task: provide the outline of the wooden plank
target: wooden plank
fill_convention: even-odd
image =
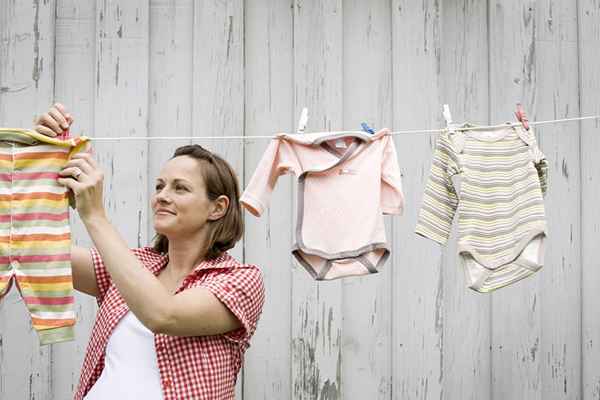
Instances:
[[[377,275],[345,279],[342,283],[342,334],[342,350],[341,392],[346,399],[389,399],[391,395],[391,328],[392,324],[391,301],[392,275],[395,267],[390,260]],[[368,2],[357,0],[343,1],[343,116],[343,126],[350,130],[360,130],[360,123],[364,121],[377,130],[391,125],[392,119],[391,40],[391,21],[389,15],[390,1]],[[392,244],[391,237],[387,239]]]
[[[597,295],[600,291],[600,263],[596,253],[600,227],[600,212],[597,202],[600,197],[600,174],[596,155],[600,153],[600,119],[593,121],[581,121],[581,163],[582,229],[582,261],[582,381],[583,385],[581,398],[588,400],[596,400],[600,399],[600,325],[598,316]],[[578,2],[579,42],[579,62],[580,78],[579,83],[581,115],[600,115],[600,57],[598,53],[600,46],[600,0],[585,0]]]
[[[194,2],[193,92],[192,123],[194,136],[242,135],[244,126],[244,7],[243,0],[235,0],[224,2],[220,0],[211,0],[200,2]],[[244,154],[242,142],[227,140],[195,140],[195,142],[220,155],[234,168],[241,182],[243,182]],[[243,260],[243,240],[229,253],[239,260]],[[241,373],[236,390],[236,398],[241,398],[243,382]]]
[[[550,237],[545,256],[545,270],[541,273],[542,288],[539,302],[541,310],[541,340],[540,344],[542,399],[566,399],[581,398],[581,256],[580,155],[580,135],[577,123],[546,125],[537,128],[540,145],[550,162],[550,183],[545,202],[548,212],[548,228]],[[540,120],[579,116],[578,78],[577,10],[575,2],[549,1],[536,3],[535,61],[536,88],[533,118]]]
[[[55,100],[65,104],[75,118],[75,122],[71,130],[71,135],[90,135],[93,130],[95,94],[94,87],[95,77],[94,73],[96,40],[95,31],[95,3],[88,1],[58,0],[56,6],[56,48],[54,84],[55,88]],[[52,354],[52,394],[54,399],[64,399],[71,398],[78,383],[81,368],[91,328],[94,322],[97,308],[93,297],[77,292],[75,300],[77,319],[75,341],[54,346]],[[85,247],[92,246],[89,237],[75,210],[71,210],[71,230],[73,243]]]
[[[150,0],[150,48],[149,71],[149,89],[148,132],[150,137],[189,136],[195,134],[192,128],[193,62],[193,38],[194,4],[193,0]],[[154,194],[155,180],[167,160],[171,158],[176,148],[191,142],[191,140],[150,141],[148,148],[148,191],[149,199]],[[151,210],[149,208],[148,229],[149,244],[155,235]]]
[[[543,269],[538,274],[492,293],[492,390],[493,398],[509,399],[521,398],[540,399],[541,393],[540,369],[541,359],[539,351],[541,335],[541,317],[539,304],[541,285],[541,274],[546,273]],[[491,123],[498,123],[514,120],[513,113],[516,108],[516,102],[521,101],[528,112],[534,112],[535,90],[535,1],[518,1],[494,1],[490,3],[490,106]]]
[[[446,262],[442,265],[443,277],[444,318],[443,351],[444,399],[487,399],[490,395],[490,297],[477,293],[466,288],[464,274],[459,265],[456,248],[456,236],[453,235],[449,245],[444,253]],[[441,85],[443,89],[441,93],[442,103],[449,103],[454,121],[459,122],[467,120],[485,124],[489,119],[488,100],[488,65],[487,26],[487,3],[475,0],[463,0],[443,4],[442,15]]]
[[[283,176],[279,180],[271,198],[270,207],[260,219],[245,213],[246,233],[245,262],[258,265],[263,272],[266,294],[265,303],[257,331],[247,353],[244,371],[244,399],[291,399],[290,375],[291,361],[290,357],[291,325],[291,274],[292,269],[291,248],[293,237],[292,183],[295,178],[291,176]],[[293,131],[293,110],[294,104],[292,31],[293,27],[292,0],[250,0],[246,2],[245,51],[245,136],[267,135],[280,131]],[[248,183],[268,144],[268,139],[247,140],[244,149],[244,181]]]
[[[294,264],[292,282],[292,399],[339,399],[343,396],[341,392],[342,352],[342,281],[315,282],[302,267]],[[341,0],[296,0],[294,4],[294,55],[295,115],[299,117],[302,107],[308,107],[310,116],[306,132],[342,129],[343,119],[342,95],[343,83],[342,77],[343,65],[343,21]]]
[[[109,0],[97,3],[96,16],[96,86],[94,135],[100,137],[114,137],[147,136],[148,82],[149,0]],[[147,242],[146,235],[148,199],[147,193],[148,153],[148,141],[111,141],[95,143],[96,156],[105,173],[105,203],[109,217],[131,247],[139,247]]]
[[[416,235],[414,230],[422,200],[422,194],[428,178],[436,135],[420,134],[396,135],[399,163],[404,175],[403,181],[406,204],[404,216],[395,220],[393,238],[393,345],[391,352],[393,356],[393,398],[410,399],[443,399],[445,378],[443,365],[444,345],[444,285],[442,268],[448,268],[440,247],[436,243]],[[441,126],[440,82],[441,22],[441,7],[439,1],[426,1],[421,4],[410,0],[394,0],[392,4],[393,72],[394,130],[433,128]],[[465,286],[457,282],[461,289]]]
[[[0,3],[0,124],[4,126],[30,128],[34,116],[47,109],[53,98],[54,20],[55,2],[35,0],[31,2],[4,1]],[[32,329],[30,316],[24,305],[17,289],[14,284],[9,293],[0,303],[0,398],[12,399],[35,398],[49,398],[51,394],[51,358],[52,346],[40,347],[37,333]]]

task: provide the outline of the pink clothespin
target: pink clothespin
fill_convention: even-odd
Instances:
[[[73,121],[72,117],[68,116],[67,117],[68,128],[63,130],[63,132],[62,133],[58,135],[58,138],[62,140],[68,140],[70,137],[70,128]]]
[[[523,127],[527,130],[529,130],[529,126],[527,117],[525,112],[521,103],[517,103],[517,109],[515,113],[515,115],[518,121],[522,123]]]

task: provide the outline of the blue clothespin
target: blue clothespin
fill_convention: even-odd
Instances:
[[[376,132],[371,128],[370,128],[368,124],[366,122],[362,122],[361,125],[362,130],[370,134],[374,134]]]

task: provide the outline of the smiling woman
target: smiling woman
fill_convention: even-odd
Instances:
[[[151,202],[157,236],[153,247],[130,249],[108,219],[103,206],[103,172],[89,153],[74,155],[60,173],[59,182],[73,191],[79,215],[95,245],[94,249],[72,248],[73,285],[77,290],[95,296],[100,306],[87,350],[75,399],[95,400],[112,398],[177,399],[188,398],[215,399],[233,399],[235,382],[264,304],[264,290],[262,276],[257,266],[240,263],[227,253],[242,236],[243,230],[238,183],[235,173],[226,161],[198,145],[181,146],[162,169],[156,181],[156,189]],[[37,119],[36,131],[54,137],[69,127],[73,120],[62,105],[56,103],[48,112]]]
[[[154,227],[158,233],[154,248],[160,252],[168,251],[168,240],[166,235],[162,233],[165,229],[176,227],[181,233],[187,223],[194,224],[196,218],[205,218],[211,225],[210,232],[206,245],[207,257],[212,258],[229,249],[243,236],[243,222],[239,200],[240,195],[236,177],[234,172],[227,162],[198,145],[189,145],[178,148],[157,179],[155,195],[152,200],[152,207],[155,216]],[[212,207],[216,207],[220,210],[218,215],[225,210],[220,218],[201,216]],[[160,216],[176,216],[176,219],[161,219]],[[177,171],[187,178],[181,178]]]

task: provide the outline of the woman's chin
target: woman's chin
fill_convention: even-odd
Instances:
[[[153,225],[154,231],[158,234],[164,235],[165,236],[169,236],[175,232],[176,230],[174,227],[170,226],[172,224],[167,224],[160,222],[155,221]]]

